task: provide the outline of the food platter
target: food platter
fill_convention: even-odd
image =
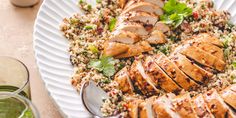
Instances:
[[[71,86],[70,79],[73,72],[73,68],[70,62],[69,53],[68,54],[69,43],[65,37],[64,37],[59,28],[60,23],[62,22],[63,18],[68,17],[75,13],[82,13],[77,5],[78,0],[67,0],[69,1],[61,0],[56,1],[52,0],[44,0],[44,1],[38,13],[37,18],[35,22],[34,33],[34,46],[35,54],[40,73],[41,76],[50,95],[55,102],[62,114],[66,117],[77,118],[88,117],[92,117],[83,107],[79,95],[75,89]],[[236,7],[235,9],[236,1],[234,0],[214,0],[215,7],[220,10],[227,10],[231,13],[232,17],[231,21],[235,24],[236,22]],[[89,1],[89,3],[95,4],[95,0]]]

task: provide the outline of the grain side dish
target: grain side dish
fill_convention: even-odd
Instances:
[[[64,19],[60,26],[61,30],[70,43],[69,51],[70,55],[70,60],[74,68],[74,73],[72,77],[71,83],[79,92],[83,83],[90,80],[94,81],[109,94],[109,99],[104,99],[104,103],[101,109],[104,117],[119,115],[119,117],[132,118],[199,118],[236,118],[235,112],[236,108],[236,28],[230,21],[231,16],[229,12],[215,9],[213,1],[209,0],[105,0],[96,0],[97,5],[92,5],[83,0],[78,0],[78,6],[85,12],[76,14]]]

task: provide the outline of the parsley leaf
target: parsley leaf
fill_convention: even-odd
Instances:
[[[233,67],[236,68],[236,61],[233,61],[232,64]]]
[[[177,0],[168,0],[170,1],[166,2],[163,8],[164,12],[164,14],[160,17],[161,21],[167,24],[171,24],[174,28],[176,28],[183,22],[184,18],[190,16],[192,13],[192,9],[188,7],[187,6],[186,4],[178,2]]]
[[[91,52],[92,50],[92,53],[98,53],[99,52],[98,48],[94,45],[90,44],[89,46],[88,44],[88,48]]]
[[[109,31],[113,31],[113,30],[115,27],[117,20],[116,18],[111,18],[109,24]]]
[[[112,57],[108,57],[102,56],[100,59],[92,60],[89,62],[89,66],[103,73],[105,76],[110,77],[114,75],[116,71],[114,66],[116,62]]]

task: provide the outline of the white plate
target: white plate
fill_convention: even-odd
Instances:
[[[67,39],[63,36],[61,31],[59,29],[59,25],[62,21],[64,17],[68,17],[75,13],[82,13],[76,4],[78,0],[44,0],[44,1],[40,9],[35,23],[34,32],[34,46],[35,54],[37,62],[41,76],[50,95],[53,99],[61,112],[65,117],[74,118],[83,118],[92,117],[83,107],[79,96],[75,89],[71,86],[70,82],[70,78],[73,72],[73,68],[71,65],[69,58],[69,54],[67,51],[69,46]],[[231,14],[233,16],[231,21],[235,24],[236,22],[236,0],[214,0],[217,9],[224,10],[228,10]],[[97,0],[93,0],[93,4],[94,2]]]

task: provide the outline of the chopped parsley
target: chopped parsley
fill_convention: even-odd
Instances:
[[[102,0],[96,0],[96,3],[101,3]]]
[[[236,61],[234,61],[233,60],[232,65],[236,70]]]
[[[86,30],[89,30],[94,29],[95,26],[89,25],[88,25],[84,26],[85,31]]]
[[[160,17],[161,21],[167,24],[169,24],[173,26],[175,28],[176,28],[183,22],[184,18],[188,17],[188,16],[192,15],[192,9],[188,7],[187,6],[186,4],[178,2],[177,0],[168,0],[168,2],[166,2],[163,8],[164,12],[164,14]]]
[[[117,20],[116,18],[111,18],[109,24],[109,31],[113,31],[113,30],[115,27]]]
[[[102,56],[100,59],[92,60],[89,62],[89,66],[92,67],[97,70],[103,73],[105,76],[110,77],[114,75],[116,71],[115,68],[115,66],[114,66],[116,62],[113,58],[114,57],[110,57]]]
[[[98,53],[99,51],[97,47],[91,44],[87,46],[89,47],[87,48],[91,51],[93,52],[91,53]]]

